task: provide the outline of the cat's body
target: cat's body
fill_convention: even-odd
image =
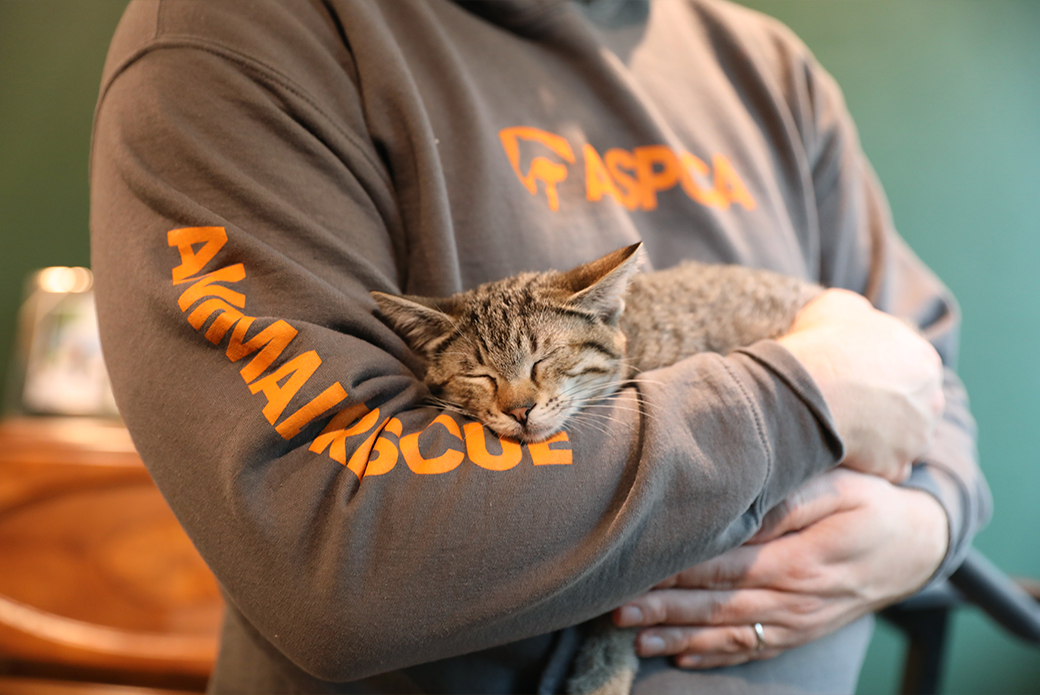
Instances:
[[[819,287],[801,280],[771,272],[732,265],[716,265],[687,262],[669,269],[630,277],[625,297],[625,308],[620,318],[620,328],[627,340],[627,360],[631,369],[640,372],[671,365],[686,357],[703,352],[727,353],[766,338],[775,338],[788,331],[798,310],[821,291]]]
[[[442,299],[372,293],[388,322],[426,361],[426,382],[438,404],[477,419],[499,434],[531,442],[546,439],[582,416],[583,409],[617,391],[623,383],[642,372],[674,364],[685,357],[704,352],[725,352],[786,333],[799,309],[822,290],[816,285],[775,273],[738,266],[686,263],[667,270],[636,276],[638,243],[566,272],[525,273]],[[568,692],[621,695],[629,691],[638,663],[634,649],[635,631],[613,629],[608,617],[597,621],[577,658]]]
[[[426,382],[438,403],[477,419],[500,435],[527,441],[541,441],[563,429],[587,405],[616,391],[623,382],[639,373],[672,364],[691,355],[708,351],[723,353],[786,332],[799,308],[820,291],[819,286],[775,273],[738,266],[687,263],[659,272],[636,275],[638,244],[565,272],[524,273],[442,299],[372,293],[388,322],[426,361]]]

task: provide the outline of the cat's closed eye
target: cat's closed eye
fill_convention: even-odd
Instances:
[[[594,374],[603,375],[607,375],[612,374],[614,370],[608,368],[591,366],[589,367],[585,367],[579,370],[566,373],[565,376],[572,378]]]
[[[471,381],[478,382],[490,387],[493,392],[497,392],[497,380],[492,375],[480,373],[482,374],[462,374],[457,376]]]

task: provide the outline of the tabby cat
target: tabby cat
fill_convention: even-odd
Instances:
[[[726,353],[764,338],[778,337],[789,329],[798,310],[821,291],[819,286],[772,272],[731,265],[711,265],[689,262],[661,271],[636,275],[641,244],[635,244],[565,272],[521,273],[444,299],[371,293],[388,323],[426,363],[425,381],[436,404],[482,422],[499,435],[528,442],[542,441],[582,418],[588,408],[643,372],[672,364],[685,357],[702,352]],[[570,693],[627,694],[639,663],[634,650],[635,631],[613,628],[608,616],[593,623],[568,685]]]

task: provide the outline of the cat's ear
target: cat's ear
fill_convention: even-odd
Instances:
[[[615,324],[624,308],[624,296],[629,279],[637,270],[641,256],[642,241],[611,253],[601,258],[563,273],[561,277],[565,287],[574,293],[567,302],[594,312],[608,323]]]
[[[372,290],[371,295],[376,302],[386,322],[415,352],[425,355],[439,343],[441,339],[451,335],[455,330],[455,325],[451,318],[441,309],[438,303],[446,301],[416,296],[398,296]]]

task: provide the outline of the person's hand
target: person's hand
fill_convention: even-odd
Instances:
[[[790,331],[778,341],[802,363],[819,387],[832,413],[839,433],[846,445],[845,467],[899,482],[907,478],[913,461],[925,452],[930,445],[944,408],[941,359],[932,346],[910,327],[897,319],[874,309],[865,298],[852,292],[831,289],[822,293],[799,312]]]
[[[640,656],[676,655],[676,663],[683,668],[714,668],[770,657],[828,634],[866,614],[914,593],[929,579],[945,555],[948,542],[947,517],[940,504],[927,492],[894,486],[882,479],[838,468],[811,481],[768,514],[761,530],[747,544],[679,573],[613,612],[615,623],[622,627],[643,627],[636,642]],[[761,623],[765,646],[758,644],[754,623]]]

